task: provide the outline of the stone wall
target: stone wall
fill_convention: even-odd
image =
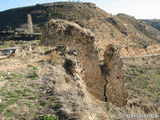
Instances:
[[[102,71],[104,78],[105,76],[106,84],[104,89],[105,91],[105,95],[106,101],[108,101],[116,105],[117,106],[121,106],[119,107],[126,105],[127,101],[128,93],[127,95],[127,90],[125,86],[124,76],[123,67],[123,63],[120,57],[119,56],[118,52],[115,46],[111,45],[108,45],[104,53],[104,62],[102,68],[103,68]]]
[[[44,27],[42,33],[42,44],[45,45],[49,45],[54,46],[63,45],[63,44],[67,46],[72,49],[76,49],[78,54],[78,58],[83,67],[84,73],[84,79],[87,86],[88,91],[98,99],[100,100],[104,100],[104,90],[103,86],[105,85],[105,80],[103,79],[99,65],[98,54],[94,47],[94,43],[95,39],[94,36],[89,30],[81,28],[80,26],[74,23],[61,20],[51,20],[51,21],[44,25]]]
[[[50,21],[44,25],[42,32],[42,38],[41,43],[44,45],[56,46],[63,45],[67,46],[72,49],[76,49],[78,54],[78,58],[83,68],[84,73],[84,77],[83,79],[85,82],[87,86],[87,90],[96,98],[100,100],[107,101],[109,101],[118,106],[121,106],[126,104],[126,96],[127,98],[126,92],[127,94],[123,81],[124,77],[125,76],[121,75],[122,70],[122,64],[120,59],[118,56],[111,58],[105,57],[107,56],[110,49],[106,50],[104,57],[104,65],[100,66],[98,57],[98,53],[94,46],[95,39],[94,35],[88,30],[80,27],[80,26],[72,22],[70,22],[62,20],[52,20]],[[115,65],[113,64],[117,64],[117,66]],[[115,71],[116,73],[113,72]],[[112,87],[114,88],[109,88]]]

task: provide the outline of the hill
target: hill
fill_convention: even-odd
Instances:
[[[0,24],[2,29],[7,26],[14,28],[12,29],[16,29],[20,28],[25,29],[27,21],[27,15],[29,12],[32,16],[33,22],[35,26],[35,28],[40,27],[42,27],[44,23],[48,21],[53,18],[56,19],[66,19],[66,20],[78,22],[80,24],[82,24],[83,20],[87,21],[89,19],[93,17],[106,16],[108,16],[107,13],[106,13],[95,6],[95,4],[87,3],[66,2],[65,2],[60,2],[56,3],[40,4],[35,5],[37,6],[24,7],[20,8],[12,9],[2,12],[0,12],[0,16],[2,19],[0,20]]]
[[[159,30],[160,30],[160,20],[158,19],[144,19],[143,21],[147,22],[149,24],[153,27]]]
[[[7,11],[0,12],[0,25],[2,30],[6,29],[6,25],[7,26],[12,29],[15,30],[22,32],[26,32],[27,28],[27,15],[28,13],[32,15],[32,17],[34,28],[34,32],[40,32],[41,27],[47,22],[51,19],[61,19],[65,20],[72,21],[78,24],[82,27],[89,29],[94,33],[96,38],[96,42],[95,43],[100,50],[105,50],[106,45],[110,44],[114,44],[121,48],[125,48],[125,52],[128,52],[126,48],[126,47],[137,48],[144,48],[144,49],[151,45],[159,44],[160,40],[160,32],[146,23],[140,20],[138,20],[133,17],[124,14],[120,14],[116,16],[112,16],[112,15],[107,13],[99,8],[94,4],[90,3],[86,3],[66,2],[59,2],[57,3],[39,4],[35,6],[25,7],[7,10]]]

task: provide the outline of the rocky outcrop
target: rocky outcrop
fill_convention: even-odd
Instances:
[[[95,48],[94,41],[95,43],[95,38],[94,36],[89,30],[82,28],[78,25],[72,22],[70,22],[62,20],[51,20],[51,21],[45,24],[42,33],[42,39],[41,43],[44,45],[56,46],[59,45],[65,45],[69,46],[69,48],[78,50],[77,51],[77,56],[83,69],[83,73],[84,77],[81,78],[85,81],[87,88],[87,90],[97,99],[104,101],[108,101],[118,106],[124,106],[126,103],[127,92],[124,86],[124,82],[123,81],[124,77],[122,73],[122,64],[121,60],[117,55],[115,51],[110,51],[111,48],[107,49],[104,55],[104,60],[105,66],[103,70],[103,64],[102,62],[102,67],[100,67],[97,50]],[[68,73],[73,76],[73,73],[70,71],[73,71],[73,64],[70,60],[66,61],[65,68],[69,69]],[[111,54],[112,56],[107,57],[108,54]],[[104,76],[104,73],[108,73],[106,74]]]

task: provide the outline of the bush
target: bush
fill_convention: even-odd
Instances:
[[[28,73],[27,76],[27,78],[32,78],[30,79],[34,80],[38,77],[37,70],[38,72],[38,68],[34,66],[30,65],[27,66],[31,68]]]

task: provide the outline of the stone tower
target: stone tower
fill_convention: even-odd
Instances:
[[[27,14],[28,24],[28,33],[31,34],[33,33],[33,27],[32,18],[31,14]]]

